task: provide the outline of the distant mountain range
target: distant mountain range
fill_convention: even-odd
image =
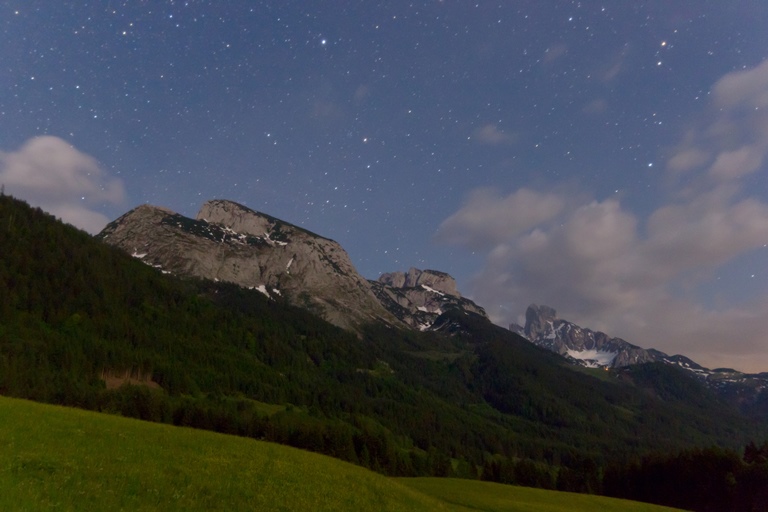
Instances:
[[[97,238],[120,248],[149,265],[172,274],[228,282],[259,291],[268,297],[302,307],[343,328],[358,331],[368,323],[377,321],[393,326],[423,331],[446,327],[438,318],[447,311],[455,310],[487,317],[483,308],[460,294],[453,278],[445,272],[412,268],[405,272],[385,273],[376,280],[367,280],[357,272],[345,250],[336,242],[289,223],[228,200],[212,200],[204,203],[194,220],[161,207],[143,205],[133,209],[105,227]],[[669,355],[654,349],[645,349],[618,338],[557,318],[555,308],[533,305],[527,309],[525,326],[510,325],[509,329],[538,346],[559,354],[572,364],[592,368],[619,369],[639,364],[659,362],[683,369],[749,414],[768,415],[768,373],[746,374],[730,369],[707,369],[683,355]]]
[[[751,440],[763,440],[768,432],[765,393],[747,387],[759,377],[707,387],[722,370],[707,370],[684,358],[647,361],[654,353],[581,329],[581,344],[575,342],[577,326],[559,321],[551,308],[532,308],[523,335],[553,342],[566,333],[573,335],[564,357],[490,321],[481,307],[461,296],[452,277],[435,269],[392,272],[371,281],[361,278],[337,242],[229,201],[209,201],[194,220],[158,206],[138,206],[107,226],[97,239],[0,192],[0,394],[267,439],[328,454],[389,474],[457,476],[594,493],[611,463],[654,452],[712,445],[740,450]]]
[[[746,374],[729,368],[708,369],[682,355],[669,355],[656,349],[645,349],[630,343],[620,338],[611,337],[603,332],[593,331],[557,317],[556,310],[549,306],[531,304],[526,311],[525,327],[513,323],[508,328],[538,346],[559,354],[575,365],[593,368],[618,369],[637,364],[659,362],[685,370],[722,396],[745,410],[761,409],[763,413],[768,412],[768,372],[753,374]]]

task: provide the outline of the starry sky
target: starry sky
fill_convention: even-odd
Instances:
[[[529,0],[326,1],[1,0],[0,5],[0,181],[6,191],[93,233],[132,207],[149,202],[193,217],[205,200],[223,197],[304,227],[341,243],[366,278],[411,267],[438,269],[454,275],[462,293],[485,307],[492,320],[502,325],[520,321],[529,303],[551,305],[561,318],[672,354],[680,352],[707,366],[768,372],[768,29],[768,1],[652,0],[634,2]]]

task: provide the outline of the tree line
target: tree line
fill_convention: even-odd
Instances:
[[[449,312],[444,315],[446,334],[398,330],[384,325],[371,325],[358,335],[339,329],[305,311],[230,284],[176,278],[165,275],[22,202],[2,194],[0,198],[0,394],[274,441],[334,456],[391,475],[454,476],[581,492],[643,493],[639,490],[618,490],[610,476],[633,470],[615,462],[650,453],[653,447],[667,450],[716,444],[734,449],[740,443],[759,438],[766,429],[748,422],[693,383],[674,387],[679,376],[651,365],[634,376],[676,391],[657,400],[649,390],[566,368],[557,357],[478,317]],[[159,388],[129,385],[108,390],[102,377],[105,372],[147,374]],[[736,472],[736,482],[749,481],[746,473]]]

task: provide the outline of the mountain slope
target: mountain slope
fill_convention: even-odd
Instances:
[[[163,208],[146,205],[139,206],[112,222],[97,237],[164,272],[229,282],[259,291],[271,298],[283,297],[291,303],[305,308],[340,327],[357,331],[365,324],[380,321],[396,325],[428,329],[442,311],[453,307],[486,315],[483,309],[459,294],[452,277],[440,271],[410,269],[408,273],[397,272],[383,275],[376,281],[368,281],[358,274],[345,251],[338,243],[281,220],[226,200],[211,200],[203,205],[194,220]]]
[[[333,323],[345,328],[355,328],[374,320],[399,323],[378,301],[368,282],[358,274],[344,249],[337,243],[285,222],[229,201],[216,200],[205,203],[194,220],[162,208],[144,205],[132,210],[111,223],[98,235],[99,239],[118,247],[149,264],[177,275],[192,276],[235,283],[244,287],[256,289],[271,297],[284,296],[292,303],[306,308]]]
[[[270,443],[163,425],[155,425],[113,415],[104,415],[0,397],[0,431],[7,442],[0,444],[0,458],[7,462],[0,470],[0,510],[39,510],[49,508],[52,503],[65,510],[252,510],[267,511],[300,510],[354,512],[371,510],[412,511],[514,510],[521,506],[528,510],[601,510],[662,512],[670,509],[610,498],[569,494],[457,479],[392,479],[331,458]],[[462,492],[459,500],[454,494],[457,488]]]
[[[459,510],[435,498],[420,493],[393,480],[356,466],[327,457],[266,442],[137,421],[112,415],[102,415],[0,397],[0,430],[7,441],[0,448],[0,455],[8,464],[0,470],[0,506],[5,510],[40,510],[55,507],[70,510],[250,510],[269,511],[292,510],[360,511],[373,510]]]
[[[523,335],[535,344],[564,356],[587,367],[622,367],[631,365],[657,361],[661,359],[660,352],[654,353],[631,344],[619,338],[613,338],[601,332],[595,332],[556,317],[556,311],[548,306],[530,305],[526,311],[526,323],[524,328],[513,324],[509,329]]]
[[[620,368],[643,363],[659,363],[681,369],[694,376],[707,387],[715,391],[722,399],[740,406],[742,410],[756,417],[768,417],[768,374],[747,374],[729,369],[708,369],[682,355],[669,355],[654,349],[643,349],[622,339],[581,327],[571,322],[558,318],[555,310],[548,306],[531,304],[527,309],[525,326],[511,325],[509,329],[523,336],[536,345],[562,355],[573,364],[594,368]]]
[[[384,274],[375,281],[370,281],[374,293],[385,308],[407,325],[423,331],[432,328],[438,317],[445,311],[456,309],[477,314],[486,317],[484,309],[468,299],[461,296],[457,289],[455,280],[446,273],[434,270],[420,270],[412,267],[407,273],[397,272]]]
[[[535,484],[570,490],[594,490],[599,483],[599,468],[609,461],[655,450],[715,444],[736,447],[763,436],[766,429],[745,419],[691,377],[681,390],[674,386],[681,369],[660,377],[669,393],[649,393],[642,378],[622,379],[603,371],[570,366],[559,356],[536,346],[481,316],[454,308],[438,316],[429,330],[422,332],[383,322],[367,324],[356,333],[340,329],[282,299],[232,284],[167,275],[126,254],[5,195],[0,198],[0,394],[27,398],[276,441],[332,455],[386,473],[405,475],[447,475],[501,479],[500,462],[510,471],[502,478],[515,483],[514,468],[520,463]],[[156,384],[107,388],[105,376],[142,376],[135,381]],[[558,482],[560,468],[578,470],[583,480]]]

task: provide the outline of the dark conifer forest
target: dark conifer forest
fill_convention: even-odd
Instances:
[[[768,510],[768,427],[763,420],[748,418],[681,371],[655,364],[615,371],[581,369],[478,316],[448,310],[438,321],[443,328],[432,332],[405,331],[384,324],[370,325],[360,333],[346,332],[298,308],[230,284],[187,279],[167,275],[8,195],[0,196],[0,394],[273,441],[337,457],[389,475],[453,476],[580,492],[599,493],[698,510]]]

